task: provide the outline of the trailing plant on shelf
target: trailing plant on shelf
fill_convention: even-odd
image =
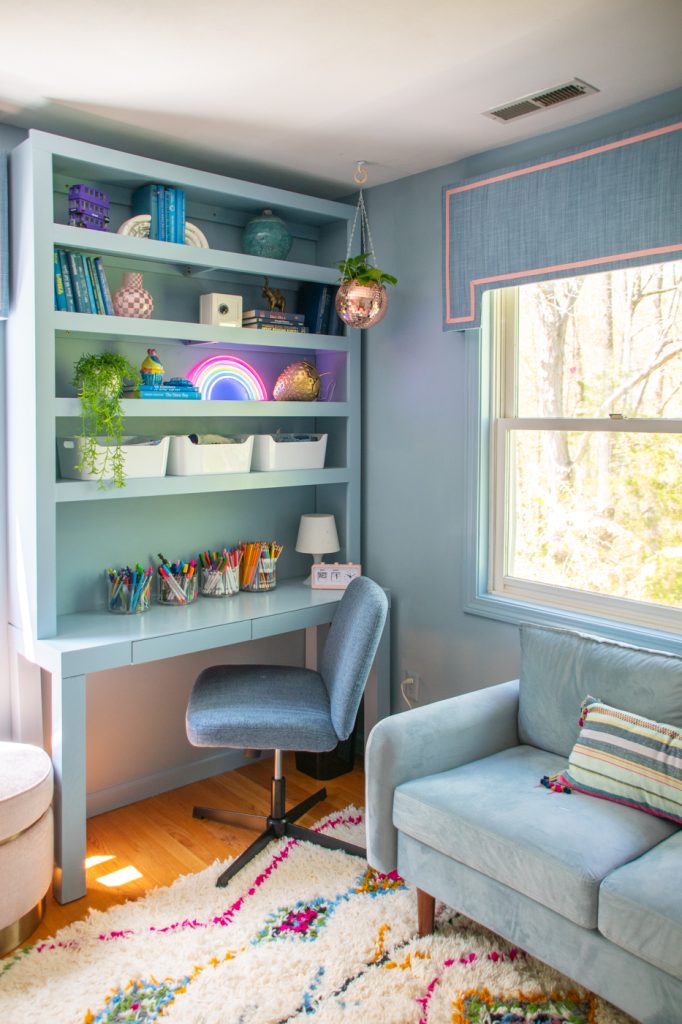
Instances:
[[[388,284],[397,286],[397,278],[372,265],[368,261],[371,254],[363,253],[357,256],[340,261],[337,265],[340,271],[342,284],[356,281],[359,285],[364,286],[375,284],[382,286]]]
[[[110,352],[98,354],[83,354],[75,365],[72,383],[76,387],[81,404],[81,422],[80,461],[77,468],[88,471],[95,476],[100,487],[104,487],[104,480],[111,478],[115,486],[121,487],[125,485],[123,453],[121,447],[123,432],[123,418],[120,399],[126,380],[138,385],[141,378],[138,370],[122,355]],[[103,457],[97,449],[100,445],[105,449]]]

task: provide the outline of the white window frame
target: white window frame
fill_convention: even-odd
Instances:
[[[516,579],[505,574],[505,536],[504,505],[509,488],[507,450],[511,430],[578,429],[636,432],[682,433],[682,423],[678,420],[645,419],[629,420],[594,419],[520,418],[516,416],[516,362],[514,348],[518,309],[517,289],[508,289],[484,295],[482,331],[469,331],[464,335],[467,348],[467,376],[472,404],[467,451],[467,478],[471,482],[467,536],[465,611],[509,622],[532,622],[548,625],[562,625],[632,643],[682,653],[682,610]]]

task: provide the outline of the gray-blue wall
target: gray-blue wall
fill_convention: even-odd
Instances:
[[[389,310],[384,320],[367,332],[364,356],[364,425],[363,546],[365,569],[393,593],[393,710],[404,707],[398,684],[407,672],[421,676],[421,704],[517,676],[519,655],[517,627],[463,613],[463,570],[468,481],[464,446],[472,415],[465,374],[466,348],[479,343],[478,332],[442,332],[442,187],[682,113],[682,89],[613,114],[368,190],[366,198],[378,265],[399,278],[399,286],[391,291]],[[456,134],[456,123],[447,128]]]

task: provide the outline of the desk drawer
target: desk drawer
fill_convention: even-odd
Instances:
[[[331,622],[335,611],[338,606],[338,602],[322,605],[313,609],[307,609],[266,616],[253,619],[252,639],[256,639],[285,633],[311,626],[316,626]]]
[[[230,623],[167,635],[132,642],[132,663],[142,663],[206,650],[251,640],[251,621],[245,621]],[[182,609],[177,609],[178,619],[182,617]]]

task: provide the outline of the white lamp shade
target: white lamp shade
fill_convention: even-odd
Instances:
[[[319,555],[338,551],[340,548],[334,514],[303,514],[300,520],[298,535],[295,547],[297,552]]]

